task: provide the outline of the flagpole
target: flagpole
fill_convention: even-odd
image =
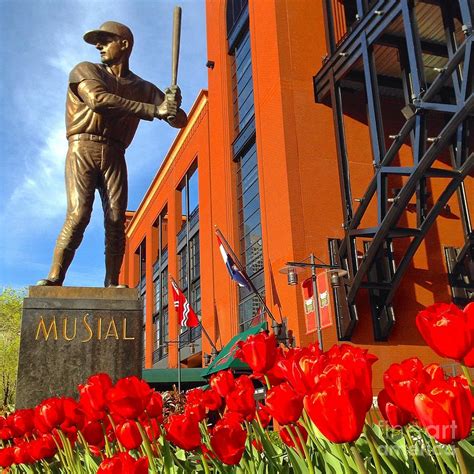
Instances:
[[[181,371],[180,352],[180,342],[179,333],[178,335],[178,360],[177,364],[178,376],[178,392],[181,393]]]
[[[268,307],[263,297],[258,291],[252,281],[248,276],[245,269],[242,265],[225,238],[220,230],[215,225],[215,230],[217,234],[226,247],[226,249],[230,254],[235,263],[238,267],[240,272],[242,272],[246,278],[249,284],[251,291],[256,295],[270,317],[276,324],[276,319]]]
[[[217,353],[218,353],[217,347],[215,345],[211,339],[208,333],[204,327],[201,320],[200,322],[199,322],[199,323],[204,334],[208,340],[213,350]]]

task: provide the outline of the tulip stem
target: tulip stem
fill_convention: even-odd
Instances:
[[[257,466],[253,451],[253,446],[252,442],[254,438],[252,431],[251,424],[250,426],[249,422],[245,421],[246,429],[248,433],[249,439],[249,450],[250,456],[252,463],[256,468]]]
[[[348,473],[352,472],[347,460],[346,455],[344,452],[342,445],[338,443],[336,443],[333,445],[337,448],[336,449],[338,452],[340,459],[344,466],[344,472]]]
[[[105,450],[107,457],[112,457],[113,453],[111,448],[107,434],[106,429],[103,422],[101,420],[100,424],[101,424],[105,442]]]
[[[433,450],[433,452],[435,456],[441,470],[442,474],[447,474],[444,463],[438,452],[438,447],[437,449],[436,443],[433,437],[430,436],[430,440]]]
[[[302,446],[300,447],[295,438],[294,434],[289,427],[287,427],[287,431],[294,445],[294,447],[297,452],[301,457],[305,457],[305,453],[303,452],[302,451]]]
[[[115,434],[118,447],[121,452],[125,452],[126,450],[119,440],[116,434],[116,425],[111,415],[109,414],[107,415],[112,427]]]
[[[469,370],[468,367],[463,364],[461,364],[461,366],[463,373],[467,380],[472,390],[473,388],[473,381]]]
[[[269,379],[267,375],[264,375],[264,377],[268,391],[269,390],[271,389],[271,385]]]
[[[424,474],[424,471],[421,466],[417,455],[415,451],[416,447],[416,446],[407,427],[403,427],[402,430],[405,437],[406,442],[408,443],[411,449],[406,451],[413,453],[412,458],[415,464],[417,469],[420,473],[420,474]]]
[[[209,466],[206,459],[205,458],[204,454],[200,454],[200,455],[202,462],[205,474],[209,474],[210,473],[209,468]]]
[[[151,471],[153,474],[157,474],[157,472],[151,447],[148,437],[146,433],[139,422],[136,422],[136,426],[137,426],[143,441],[143,446],[149,462],[149,467]]]
[[[361,456],[359,451],[353,442],[349,444],[350,448],[350,451],[356,464],[359,474],[368,474],[368,473],[365,467],[364,462]]]
[[[305,442],[300,429],[299,428],[297,424],[295,424],[295,428],[299,438],[301,444],[303,449],[307,464],[310,474],[314,474],[314,469],[312,463],[312,461],[307,448],[306,442]]]
[[[468,474],[468,472],[464,457],[461,449],[458,443],[456,443],[453,447],[456,459],[457,459],[459,465],[460,471],[461,474]]]
[[[317,437],[317,434],[314,429],[312,420],[310,419],[305,410],[304,409],[302,413],[303,417],[301,421],[303,425],[306,429],[310,438],[314,443],[319,451],[322,453],[324,452],[324,448],[323,447],[320,443]]]
[[[371,430],[366,426],[365,434],[369,447],[371,453],[373,458],[374,464],[377,474],[383,474],[382,467],[380,462],[380,458],[372,437],[371,434]]]

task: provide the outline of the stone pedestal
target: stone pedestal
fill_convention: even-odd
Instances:
[[[143,314],[137,289],[62,287],[30,287],[28,297],[24,299],[21,333],[16,402],[16,409],[34,406],[44,399],[54,396],[70,396],[77,397],[77,385],[84,383],[90,375],[100,372],[108,373],[114,381],[122,377],[134,375],[141,376],[143,348]]]

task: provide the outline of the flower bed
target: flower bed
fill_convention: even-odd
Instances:
[[[466,376],[446,377],[438,364],[425,365],[415,357],[392,365],[384,373],[384,389],[378,395],[378,409],[373,406],[372,367],[377,358],[365,350],[348,344],[336,345],[322,354],[316,345],[289,349],[277,347],[275,337],[264,332],[251,336],[241,344],[236,355],[250,366],[253,375],[235,378],[231,371],[222,371],[211,377],[209,390],[193,389],[186,393],[184,403],[180,403],[181,394],[176,394],[177,402],[163,401],[163,396],[136,377],[121,378],[115,385],[107,374],[96,374],[79,387],[78,401],[71,398],[51,398],[30,409],[20,410],[0,419],[0,465],[8,472],[136,473],[233,472],[268,473],[395,473],[474,472],[474,446],[472,434],[472,413],[474,404],[467,367],[474,361],[474,303],[462,311],[452,305],[439,304],[422,311],[417,318],[417,325],[428,343],[438,354],[452,358],[462,364]],[[259,380],[267,386],[265,405],[254,401],[254,380]]]

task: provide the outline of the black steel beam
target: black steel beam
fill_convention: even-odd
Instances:
[[[351,287],[348,296],[348,300],[349,304],[353,303],[360,285],[367,272],[373,263],[382,244],[387,237],[390,230],[397,222],[416,189],[416,187],[441,151],[448,145],[453,134],[459,126],[474,109],[474,94],[471,94],[463,106],[451,119],[443,129],[439,135],[439,139],[434,143],[430,147],[420,161],[416,169],[398,195],[398,200],[392,205],[380,227],[379,231],[374,237],[364,259],[361,264],[351,283]]]
[[[447,48],[445,44],[420,39],[421,49],[423,53],[441,57],[448,57],[448,52]],[[405,44],[405,37],[400,37],[392,34],[384,33],[376,42],[376,44],[387,46],[399,49]]]
[[[320,103],[330,90],[330,70],[334,71],[336,81],[340,80],[360,57],[362,53],[360,43],[362,34],[366,35],[369,47],[376,41],[386,28],[396,17],[401,11],[400,0],[380,0],[371,9],[357,24],[347,37],[338,47],[333,54],[314,77],[313,79],[316,101]]]
[[[431,101],[441,89],[453,71],[457,68],[459,64],[464,58],[467,44],[472,43],[472,37],[468,37],[458,49],[453,57],[447,64],[444,72],[440,73],[423,96],[423,100],[427,101]],[[383,167],[389,166],[410,134],[415,124],[415,114],[405,123],[390,147],[380,165]],[[348,230],[356,228],[360,223],[377,188],[377,174],[375,174],[368,185],[366,192],[354,214]],[[347,244],[344,241],[341,246],[341,256],[346,250]]]
[[[421,226],[419,234],[414,238],[405,252],[403,257],[399,263],[396,271],[391,283],[391,288],[387,295],[386,300],[387,304],[390,304],[405,272],[419,246],[425,237],[434,222],[460,184],[465,178],[474,168],[474,153],[472,153],[459,171],[459,176],[453,178],[436,202],[430,210]]]
[[[322,4],[323,6],[323,13],[325,24],[325,32],[326,44],[327,50],[329,55],[333,53],[336,48],[335,43],[334,24],[333,19],[332,0],[323,0]]]

